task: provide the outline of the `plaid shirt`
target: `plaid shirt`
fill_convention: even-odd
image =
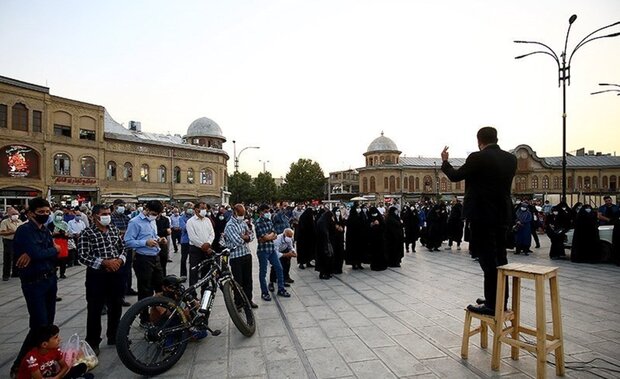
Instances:
[[[118,212],[114,211],[111,215],[111,223],[118,229],[122,231],[126,231],[128,226],[129,220],[130,220],[128,216],[124,214],[119,214]]]
[[[99,269],[103,260],[108,259],[121,259],[125,264],[126,260],[126,252],[123,240],[120,236],[119,230],[113,225],[109,225],[107,234],[103,232],[94,226],[86,229],[82,233],[78,241],[78,252],[80,262],[94,269]]]
[[[266,254],[275,253],[275,249],[273,241],[261,242],[260,243],[260,239],[264,236],[274,231],[273,223],[269,220],[261,216],[256,223],[256,236],[259,241],[257,249],[257,255],[262,253]]]
[[[240,237],[247,232],[250,236],[250,241],[254,240],[254,235],[244,220],[238,220],[234,217],[231,217],[224,229],[224,242],[226,247],[230,249],[230,259],[238,258],[246,255],[251,254],[248,243]]]

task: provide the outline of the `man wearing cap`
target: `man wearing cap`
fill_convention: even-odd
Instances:
[[[258,208],[260,215],[256,223],[256,234],[258,241],[257,253],[259,262],[259,281],[261,289],[261,298],[266,301],[271,301],[271,297],[269,293],[266,281],[267,267],[269,262],[276,270],[278,285],[278,296],[286,297],[290,297],[284,286],[284,277],[282,267],[274,246],[274,241],[277,237],[271,219],[270,209],[268,205],[263,204]]]

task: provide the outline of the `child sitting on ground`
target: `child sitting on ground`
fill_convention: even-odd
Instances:
[[[36,332],[32,341],[35,347],[26,354],[20,365],[17,377],[19,379],[38,379],[45,378],[68,379],[76,379],[81,378],[90,379],[94,378],[94,374],[86,373],[87,367],[85,363],[81,363],[71,368],[70,369],[62,356],[60,349],[60,342],[59,329],[56,325],[42,326]]]

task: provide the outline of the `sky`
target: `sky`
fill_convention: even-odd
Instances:
[[[531,40],[546,43],[560,56],[571,14],[578,16],[571,29],[567,50],[570,54],[580,40],[598,28],[620,21],[620,0],[311,0],[187,0],[171,1],[149,0],[64,1],[2,0],[0,4],[0,75],[49,87],[55,95],[104,106],[114,119],[126,125],[130,120],[141,121],[143,131],[184,135],[193,120],[205,116],[217,122],[227,139],[224,148],[230,155],[229,172],[233,171],[233,139],[238,152],[246,146],[260,146],[243,152],[239,158],[240,170],[255,175],[265,169],[275,177],[285,176],[291,164],[301,158],[316,160],[325,173],[364,166],[365,149],[382,132],[394,141],[405,156],[437,157],[446,144],[452,157],[465,157],[477,148],[475,133],[480,127],[490,125],[498,129],[500,147],[507,149],[528,143],[539,156],[562,156],[562,97],[555,60],[543,53],[515,61],[515,56],[538,50],[534,45],[514,44],[513,40]],[[601,82],[620,84],[620,37],[599,39],[578,49],[571,63],[571,84],[567,89],[567,152],[582,148],[620,155],[620,97],[610,93],[591,96]],[[620,32],[620,24],[599,34]]]

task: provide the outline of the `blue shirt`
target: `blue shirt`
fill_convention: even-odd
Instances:
[[[181,229],[182,235],[181,233],[180,243],[183,244],[189,244],[189,237],[187,232],[186,225],[187,221],[194,215],[190,216],[188,216],[185,212],[183,215],[179,217],[179,226]]]
[[[180,227],[179,223],[182,216],[178,215],[175,216],[173,213],[171,216],[170,214],[171,228],[178,228]]]
[[[155,256],[159,253],[160,249],[158,245],[155,247],[149,247],[145,245],[148,239],[158,240],[157,229],[155,221],[149,221],[147,217],[142,213],[141,213],[130,220],[124,238],[126,248],[131,248],[135,249],[136,253],[148,256]]]
[[[289,219],[286,214],[284,210],[281,210],[277,213],[276,213],[273,219],[273,225],[276,233],[279,234],[283,233],[285,229],[290,227],[290,224]]]
[[[269,220],[264,217],[260,217],[256,223],[256,237],[259,239],[273,231],[274,233],[273,223]],[[258,241],[257,254],[261,254],[262,253],[266,254],[275,253],[274,242],[272,241],[262,242]]]
[[[58,252],[54,246],[52,236],[47,227],[43,226],[39,228],[34,221],[28,221],[18,227],[14,236],[13,245],[14,262],[25,252],[31,260],[27,267],[19,269],[21,279],[26,282],[35,280],[39,278],[44,274],[51,272],[55,269]]]
[[[234,217],[231,217],[225,227],[224,232],[225,237],[224,239],[225,245],[230,251],[230,259],[238,258],[246,255],[251,254],[248,244],[241,236],[247,232],[250,236],[250,241],[254,240],[254,235],[244,220],[238,220]]]

